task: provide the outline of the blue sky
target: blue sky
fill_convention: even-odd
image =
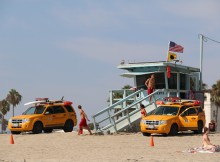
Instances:
[[[136,62],[159,61],[166,59],[169,40],[184,46],[184,53],[179,55],[185,65],[187,65],[199,68],[199,41],[198,34],[202,34],[213,39],[220,41],[220,21],[219,21],[220,9],[219,11],[220,1],[216,0],[199,0],[171,1],[119,0],[104,1],[92,0],[67,0],[63,1],[59,0],[0,0],[0,6],[0,95],[1,99],[5,98],[9,90],[14,88],[23,96],[22,103],[15,108],[15,115],[21,114],[27,107],[23,107],[24,103],[34,100],[37,97],[48,97],[52,99],[59,99],[64,95],[64,99],[73,101],[73,106],[76,107],[80,104],[84,107],[89,117],[98,111],[107,106],[108,91],[112,89],[120,89],[126,84],[133,85],[133,79],[121,78],[120,74],[124,71],[117,69],[117,66],[123,58],[126,62]],[[204,45],[203,79],[210,87],[220,78],[217,66],[220,60],[220,44],[215,43],[208,40]],[[12,113],[10,111],[6,117],[10,117]]]

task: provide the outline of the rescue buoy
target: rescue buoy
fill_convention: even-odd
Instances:
[[[170,66],[167,66],[167,78],[170,78],[171,70],[170,71]]]

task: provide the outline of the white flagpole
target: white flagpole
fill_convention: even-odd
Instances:
[[[201,33],[200,36],[200,90],[202,90],[202,83],[203,85],[202,76],[202,69],[203,55],[203,41],[204,37]]]

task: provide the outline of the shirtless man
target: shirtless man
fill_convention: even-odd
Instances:
[[[153,92],[155,88],[155,78],[153,73],[151,76],[151,77],[146,80],[145,84],[148,90],[148,94],[149,96],[152,92],[153,94]],[[150,96],[149,101],[151,101],[151,97]]]
[[[80,116],[81,120],[79,124],[79,128],[78,135],[83,134],[83,127],[86,127],[88,130],[90,134],[91,135],[92,135],[91,131],[87,124],[86,120],[90,121],[85,113],[82,109],[82,106],[80,105],[78,105],[78,108],[80,112]]]
[[[203,142],[203,148],[208,150],[215,151],[215,150],[218,146],[211,144],[210,140],[208,136],[209,130],[207,127],[204,127],[203,138],[202,136]]]

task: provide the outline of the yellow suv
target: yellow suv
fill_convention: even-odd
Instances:
[[[27,109],[22,115],[13,117],[9,119],[8,125],[8,129],[10,130],[12,134],[19,134],[22,132],[32,131],[35,134],[42,133],[43,130],[46,133],[50,133],[55,129],[62,129],[66,132],[72,132],[73,128],[73,127],[77,125],[77,117],[74,108],[71,106],[73,102],[60,100],[56,101],[49,101],[48,98],[37,98],[36,101],[31,102],[24,104],[27,105],[33,105]]]
[[[178,132],[181,131],[191,130],[198,134],[202,133],[202,130],[205,124],[205,115],[204,111],[201,106],[201,102],[197,100],[181,100],[180,98],[176,97],[168,97],[163,101],[159,101],[157,102],[158,106],[155,110],[146,117],[142,118],[140,123],[141,131],[145,137],[153,133],[155,133],[167,135],[177,135]]]

